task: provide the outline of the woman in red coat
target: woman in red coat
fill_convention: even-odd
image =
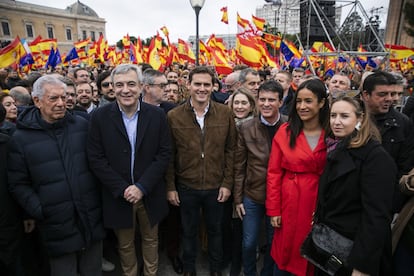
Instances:
[[[273,139],[272,148],[268,165],[267,180],[266,205],[267,215],[271,217],[271,222],[275,230],[272,246],[271,254],[281,272],[281,275],[313,275],[313,268],[300,254],[300,247],[311,227],[312,216],[316,206],[316,202],[319,178],[323,171],[326,160],[326,146],[324,142],[325,130],[328,124],[329,108],[325,86],[320,80],[315,79],[304,82],[300,85],[294,97],[294,105],[290,111],[288,123],[282,125]]]

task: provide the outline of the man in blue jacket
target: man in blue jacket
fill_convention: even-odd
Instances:
[[[104,232],[101,215],[101,203],[97,181],[88,167],[86,148],[88,126],[88,122],[84,119],[66,112],[65,102],[66,96],[66,85],[54,76],[47,75],[38,79],[34,84],[32,95],[35,105],[24,110],[19,117],[15,133],[11,139],[8,163],[9,190],[26,213],[35,220],[50,259],[51,275],[66,275],[70,276],[85,275],[101,275],[102,240],[104,236]]]

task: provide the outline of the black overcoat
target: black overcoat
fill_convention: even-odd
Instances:
[[[121,111],[116,101],[97,109],[91,114],[88,143],[88,153],[90,166],[103,185],[102,192],[104,219],[104,225],[110,229],[129,228],[133,226],[132,204],[126,201],[123,197],[125,189],[132,184],[131,173],[131,148],[126,130],[123,121]],[[141,102],[138,116],[137,133],[135,152],[135,161],[133,169],[134,183],[142,186],[144,190],[144,205],[152,225],[159,223],[168,212],[164,174],[169,162],[171,153],[168,127],[166,117],[163,110],[157,107]]]
[[[391,218],[392,200],[397,171],[396,165],[388,154],[378,142],[370,140],[367,144],[361,147],[350,149],[339,144],[335,151],[328,155],[327,165],[320,179],[316,216],[316,220],[326,224],[345,236],[354,240],[354,245],[348,260],[351,267],[371,275],[388,275],[391,259]]]

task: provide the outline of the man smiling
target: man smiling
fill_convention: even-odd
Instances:
[[[156,107],[139,101],[141,89],[142,75],[141,71],[137,66],[130,64],[120,64],[112,72],[111,77],[116,97],[116,101],[97,109],[91,117],[88,145],[88,154],[91,168],[101,181],[102,186],[104,226],[113,229],[118,239],[119,251],[123,275],[136,276],[138,268],[134,242],[135,234],[135,229],[139,224],[139,229],[142,239],[142,250],[145,275],[157,275],[158,265],[158,223],[166,216],[168,209],[165,192],[164,173],[168,165],[170,154],[170,143],[167,123],[164,111]]]

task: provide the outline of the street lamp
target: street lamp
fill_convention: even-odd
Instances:
[[[196,16],[196,64],[198,67],[199,63],[199,13],[202,8],[204,4],[205,0],[190,0],[190,3],[195,12]]]
[[[271,3],[272,6],[274,11],[274,33],[276,36],[277,32],[276,31],[277,21],[279,10],[282,4],[282,1],[280,0],[265,0],[265,2],[270,3]],[[275,59],[276,57],[276,46],[277,40],[275,40],[274,51],[273,53],[274,57]]]

